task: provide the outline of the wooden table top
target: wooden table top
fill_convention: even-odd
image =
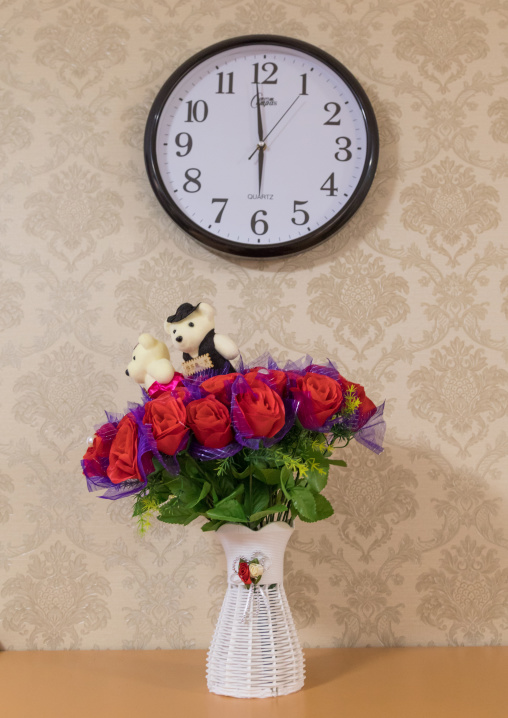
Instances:
[[[276,717],[299,718],[326,715],[350,718],[508,718],[508,647],[447,648],[387,648],[309,649],[304,651],[307,665],[307,679],[303,690],[288,696],[264,699],[237,699],[214,695],[207,692],[205,672],[206,651],[50,651],[0,652],[0,713],[7,718],[145,718],[181,717],[226,718]]]

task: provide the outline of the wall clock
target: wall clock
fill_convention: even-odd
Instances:
[[[360,207],[372,183],[377,165],[379,146],[377,126],[372,106],[360,84],[340,62],[320,49],[299,40],[271,35],[253,35],[229,39],[204,49],[180,66],[163,85],[150,110],[145,133],[145,160],[150,183],[162,207],[187,233],[211,248],[238,255],[253,257],[271,257],[300,251],[318,244],[342,227]]]

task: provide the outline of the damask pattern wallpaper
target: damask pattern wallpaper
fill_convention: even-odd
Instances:
[[[1,285],[2,419],[0,491],[0,643],[5,649],[182,648],[207,647],[224,592],[225,573],[219,541],[196,526],[184,528],[155,523],[143,537],[138,533],[129,501],[106,502],[88,493],[78,465],[93,427],[103,421],[103,409],[121,412],[141,394],[123,373],[139,333],[148,330],[164,340],[163,320],[182,301],[209,301],[217,308],[218,328],[236,339],[247,362],[269,350],[279,361],[309,353],[318,361],[335,358],[342,373],[365,385],[376,403],[386,399],[386,451],[378,458],[356,444],[341,454],[349,468],[335,470],[326,492],[336,511],[331,521],[297,526],[287,555],[286,586],[304,646],[508,644],[508,347],[506,333],[508,314],[508,7],[497,0],[46,0],[35,2],[0,2]],[[221,39],[249,33],[286,34],[321,46],[353,70],[374,103],[381,134],[380,164],[372,190],[358,213],[340,233],[303,255],[265,262],[226,258],[201,247],[173,224],[156,202],[146,178],[142,147],[144,124],[154,95],[173,70],[194,52]]]

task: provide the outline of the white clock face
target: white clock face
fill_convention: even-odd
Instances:
[[[253,43],[234,45],[200,60],[180,77],[169,79],[156,100],[147,127],[147,164],[154,190],[166,209],[187,231],[208,244],[235,253],[261,256],[299,250],[322,239],[347,220],[364,198],[372,181],[377,157],[377,134],[374,117],[368,101],[354,79],[337,63],[342,73],[319,58],[292,45]]]

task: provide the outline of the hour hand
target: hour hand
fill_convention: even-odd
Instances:
[[[259,183],[258,192],[259,196],[261,193],[262,177],[263,173],[264,155],[264,147],[260,147],[259,149],[258,158],[258,177]]]

